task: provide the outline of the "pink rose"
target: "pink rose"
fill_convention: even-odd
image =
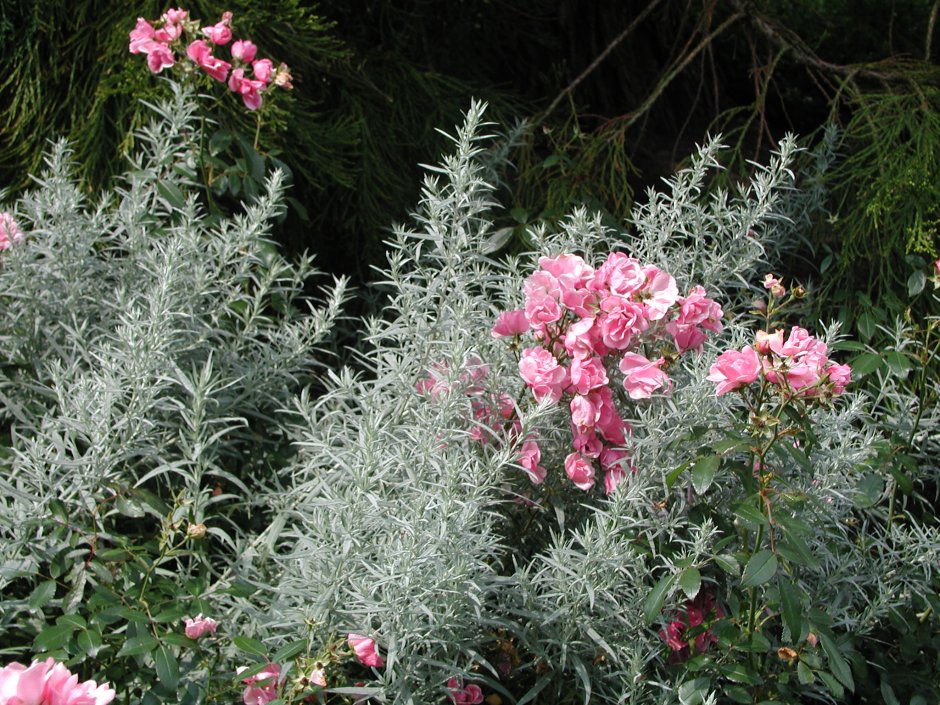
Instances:
[[[825,356],[814,353],[801,355],[786,371],[786,377],[787,383],[792,390],[799,391],[805,396],[814,396],[818,390],[814,389],[824,375],[824,365],[829,361]]]
[[[232,12],[224,12],[221,21],[214,25],[209,27],[203,28],[202,32],[216,45],[226,45],[232,38],[232,33],[230,27],[232,16]]]
[[[162,17],[163,21],[168,24],[179,24],[188,17],[188,11],[176,8],[174,9],[170,9],[165,12]]]
[[[265,89],[265,85],[262,81],[244,78],[244,69],[239,68],[232,71],[228,81],[228,86],[233,92],[238,93],[241,97],[245,106],[250,110],[256,110],[261,106],[262,102],[261,92]]]
[[[496,322],[491,331],[492,337],[506,337],[520,335],[529,330],[529,323],[524,310],[503,311],[499,315]]]
[[[934,268],[936,271],[937,275],[940,275],[940,259],[939,259],[934,262]]]
[[[0,703],[14,705],[106,705],[112,701],[117,693],[106,684],[99,685],[93,680],[79,682],[78,676],[71,673],[67,667],[50,658],[43,661],[33,661],[28,667],[15,662],[0,669]]]
[[[646,330],[648,326],[643,305],[632,301],[622,296],[609,296],[601,301],[600,306],[602,313],[599,317],[599,321],[602,343],[612,350],[624,350],[630,347],[636,336]]]
[[[719,396],[754,382],[758,377],[762,369],[762,365],[756,351],[749,346],[745,346],[740,352],[732,350],[726,351],[721,354],[710,368],[710,373],[707,377],[708,380],[717,383],[716,395]]]
[[[281,672],[279,664],[269,662],[263,670],[252,676],[242,679],[248,686],[243,693],[243,701],[245,705],[265,705],[278,697],[278,681]],[[241,673],[248,668],[239,666],[237,673]]]
[[[233,59],[247,64],[254,60],[256,54],[257,48],[255,44],[248,40],[237,40],[232,44],[231,51]]]
[[[185,629],[184,632],[186,636],[192,639],[198,639],[206,634],[210,634],[215,632],[219,623],[211,618],[205,617],[200,613],[194,618],[184,618]]]
[[[155,30],[149,22],[142,18],[138,18],[136,27],[129,34],[129,50],[131,54],[149,53],[149,47],[154,41]]]
[[[539,464],[541,457],[540,448],[537,442],[532,439],[523,443],[520,453],[519,463],[526,472],[533,484],[537,485],[543,482],[547,473],[546,469]]]
[[[646,282],[646,277],[638,260],[617,251],[609,255],[607,259],[597,271],[594,278],[589,284],[589,288],[602,293],[608,293],[621,296],[629,296],[640,289]]]
[[[694,324],[713,332],[721,332],[723,328],[722,320],[723,312],[719,304],[706,296],[705,288],[699,286],[694,286],[688,296],[679,298],[679,315],[677,319],[678,323],[684,325]]]
[[[593,429],[599,417],[599,409],[594,406],[588,398],[580,394],[576,394],[572,399],[570,403],[571,421],[578,431],[582,432]]]
[[[358,661],[366,666],[373,667],[381,667],[385,665],[385,660],[378,654],[376,642],[372,639],[359,634],[349,633],[347,639],[347,643],[353,651]]]
[[[521,377],[532,390],[537,401],[547,397],[553,402],[557,402],[561,397],[568,380],[567,370],[561,366],[550,352],[540,347],[534,347],[523,350],[519,364],[519,369]]]
[[[175,65],[175,55],[165,44],[154,42],[150,44],[147,54],[147,62],[148,68],[153,74],[160,73],[163,69]]]
[[[308,678],[308,683],[325,688],[327,687],[327,683],[325,675],[325,671],[321,668],[317,668],[313,670]]]
[[[609,351],[600,339],[600,331],[595,325],[595,319],[590,317],[574,322],[568,327],[564,340],[565,351],[573,358],[585,358],[594,355],[604,355]]]
[[[843,364],[830,363],[826,370],[829,379],[833,386],[833,394],[838,395],[842,394],[847,386],[851,381],[851,369],[849,365]]]
[[[779,349],[783,344],[783,331],[778,329],[774,333],[770,334],[763,330],[757,331],[755,338],[755,348],[762,354],[770,354],[773,349]]]
[[[563,313],[559,304],[561,293],[561,289],[555,277],[546,271],[538,270],[529,276],[524,283],[523,288],[525,296],[525,312],[532,328],[538,330],[549,324],[559,320]]]
[[[666,326],[667,332],[672,335],[676,347],[679,352],[685,352],[689,350],[696,350],[700,351],[706,339],[706,335],[695,325],[684,325],[675,320],[669,322]]]
[[[604,483],[605,495],[610,496],[627,476],[625,465],[629,459],[629,455],[625,451],[609,448],[605,448],[600,457],[600,463],[605,472]]]
[[[187,54],[191,60],[195,63],[214,79],[221,82],[225,82],[231,65],[228,63],[211,55],[212,48],[203,40],[196,40],[191,43],[187,49]]]
[[[252,62],[253,75],[255,79],[260,81],[266,85],[271,81],[274,72],[273,63],[270,59],[261,59]]]
[[[460,680],[455,677],[451,677],[447,683],[447,687],[450,691],[449,695],[452,701],[456,705],[480,705],[483,701],[483,696],[481,688],[474,684],[467,684],[465,687]]]
[[[625,353],[618,366],[624,375],[623,385],[631,399],[635,400],[649,398],[656,389],[669,386],[670,382],[668,377],[660,368],[664,361],[664,357],[652,362],[642,355],[635,353]]]
[[[769,273],[765,276],[763,284],[766,289],[770,290],[771,296],[775,298],[782,298],[786,293],[786,288],[782,285],[781,280],[776,277],[771,273]]]
[[[651,321],[657,321],[662,319],[670,308],[676,303],[679,297],[678,289],[674,277],[654,266],[651,265],[643,268],[643,272],[646,278],[646,285],[634,295],[635,299],[642,300],[646,308],[645,317]]]
[[[24,235],[11,214],[7,212],[0,212],[0,251],[9,249],[10,247],[23,241]]]
[[[592,390],[607,385],[608,381],[608,376],[602,360],[598,357],[592,357],[585,359],[575,357],[571,362],[569,373],[571,387],[579,394],[585,395]]]
[[[592,429],[585,429],[572,425],[572,446],[578,453],[587,458],[595,458],[599,457],[604,447],[601,439],[597,437],[596,432]]]
[[[811,353],[825,356],[827,352],[827,346],[810,334],[807,330],[800,327],[794,326],[785,342],[781,343],[774,337],[770,339],[769,346],[772,351],[782,357],[796,357]]]
[[[293,87],[292,82],[292,77],[288,66],[284,62],[280,63],[274,78],[274,83],[276,86],[285,90],[291,90]]]
[[[564,463],[565,471],[567,475],[578,488],[584,491],[590,490],[594,484],[594,480],[595,470],[592,462],[578,453],[574,452],[566,457]]]

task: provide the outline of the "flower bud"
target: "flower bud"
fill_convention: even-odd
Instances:
[[[207,528],[204,523],[199,523],[195,524],[190,524],[187,528],[186,532],[187,538],[194,540],[201,540],[206,536]]]

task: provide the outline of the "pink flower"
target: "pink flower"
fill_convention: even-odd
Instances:
[[[648,326],[643,305],[621,296],[612,295],[603,299],[600,304],[602,313],[599,319],[600,325],[601,339],[604,345],[613,350],[624,350],[630,347],[636,336],[646,330]]]
[[[630,456],[627,452],[611,448],[605,448],[602,452],[599,459],[602,468],[605,472],[604,483],[605,494],[609,496],[614,492],[619,485],[627,477],[626,466]],[[635,473],[635,468],[630,467]]]
[[[278,680],[280,676],[280,665],[275,663],[268,663],[264,669],[252,676],[242,679],[248,685],[243,694],[243,701],[245,705],[265,705],[278,697]],[[239,674],[246,670],[246,667],[239,667],[236,672]]]
[[[762,367],[761,362],[755,350],[749,346],[745,346],[740,352],[731,350],[722,353],[711,367],[707,379],[717,384],[715,395],[719,396],[754,382],[760,374]]]
[[[634,295],[635,299],[642,300],[646,307],[645,317],[651,321],[661,320],[669,309],[675,304],[679,297],[678,290],[675,280],[672,276],[656,267],[651,265],[643,268],[643,272],[646,278],[646,285]]]
[[[211,55],[212,48],[203,40],[196,40],[191,43],[187,49],[187,54],[191,60],[199,66],[209,75],[214,79],[221,82],[225,82],[231,65],[228,63]]]
[[[253,74],[254,78],[260,81],[266,85],[271,81],[273,74],[273,62],[269,59],[261,59],[253,62],[252,65]]]
[[[449,695],[455,705],[480,705],[483,701],[483,696],[481,688],[474,684],[467,684],[465,687],[460,680],[455,677],[451,677],[447,683],[447,687],[450,691]]]
[[[801,396],[814,396],[818,390],[814,389],[824,374],[824,365],[829,361],[825,356],[814,353],[801,355],[786,371],[786,380],[789,387],[793,390],[802,392]]]
[[[687,631],[724,617],[724,612],[716,603],[714,596],[701,590],[694,600],[687,601],[682,612],[673,615],[672,619],[664,630],[660,631],[660,635],[670,649],[674,652],[672,662],[684,661],[694,653],[703,653],[713,643],[717,642],[717,638],[710,629],[706,629],[695,636],[693,643],[695,647],[690,647],[690,638]]]
[[[843,364],[830,363],[826,371],[830,381],[833,386],[833,394],[838,395],[842,394],[851,380],[851,369],[849,365]]]
[[[163,69],[175,65],[175,54],[165,45],[154,41],[150,46],[147,56],[147,62],[148,68],[153,74],[160,73]]]
[[[625,375],[623,385],[631,399],[645,399],[650,397],[653,391],[662,387],[668,387],[670,383],[668,377],[660,368],[664,361],[664,357],[652,362],[638,353],[625,353],[619,364],[620,371]]]
[[[590,307],[594,300],[594,294],[585,287],[594,274],[593,268],[586,264],[580,256],[571,254],[563,254],[552,258],[543,257],[538,260],[540,268],[555,278],[561,291],[560,300],[566,307],[580,316],[591,316]]]
[[[232,44],[231,51],[233,59],[247,64],[254,60],[257,50],[257,46],[248,40],[237,40]]]
[[[940,275],[940,259],[937,259],[934,263],[934,270],[935,268],[937,274]]]
[[[598,458],[604,448],[603,444],[601,440],[593,429],[587,429],[579,428],[572,424],[572,447],[583,456],[589,459]]]
[[[672,336],[678,352],[685,352],[689,350],[700,350],[706,339],[706,335],[695,325],[684,325],[675,320],[667,323],[666,328],[667,332]]]
[[[525,297],[525,312],[532,328],[538,330],[549,324],[559,320],[563,313],[559,304],[561,289],[556,278],[547,271],[537,270],[526,279],[523,286]]]
[[[279,87],[285,90],[291,90],[293,87],[292,82],[292,77],[288,66],[282,62],[278,68],[274,78],[274,84]]]
[[[570,402],[571,422],[579,432],[584,432],[593,429],[599,417],[599,409],[585,396],[577,393]]]
[[[349,633],[347,639],[347,643],[353,650],[358,661],[366,666],[375,667],[381,667],[385,665],[384,659],[378,654],[376,642],[372,639],[359,634]]]
[[[565,471],[567,475],[578,488],[584,491],[590,490],[594,484],[595,469],[592,462],[577,452],[573,452],[566,457],[564,463]]]
[[[536,485],[541,484],[544,480],[547,473],[546,469],[539,464],[541,457],[540,448],[537,442],[532,439],[523,443],[520,453],[519,462],[529,477],[532,483]]]
[[[766,289],[770,290],[771,296],[775,298],[781,298],[786,294],[786,290],[781,283],[781,280],[775,277],[772,273],[769,273],[765,276],[763,284]]]
[[[807,330],[795,325],[791,330],[787,340],[781,344],[780,339],[773,337],[769,340],[769,346],[772,351],[782,357],[797,357],[811,353],[825,356],[827,352],[827,346],[810,334]]]
[[[491,335],[496,338],[520,335],[529,330],[529,323],[524,310],[503,311],[499,315],[496,322],[491,331]]]
[[[79,682],[77,675],[71,673],[67,667],[51,658],[42,661],[33,661],[28,667],[15,662],[0,669],[0,702],[4,705],[106,705],[112,701],[116,695],[115,691],[106,684],[99,685],[93,680]]]
[[[547,397],[553,402],[557,402],[561,397],[568,380],[567,370],[561,366],[550,352],[540,347],[534,347],[523,350],[519,364],[519,369],[521,377],[532,390],[537,401]]]
[[[677,322],[683,325],[694,324],[713,332],[721,332],[723,325],[721,321],[723,312],[719,304],[706,296],[705,288],[699,286],[694,286],[687,297],[680,297],[679,302],[680,307]]]
[[[608,383],[608,376],[602,360],[598,357],[592,357],[584,359],[576,356],[571,362],[569,373],[571,386],[578,394],[586,394],[592,390],[604,386]]]
[[[24,235],[11,214],[7,212],[0,212],[0,251],[9,249],[10,247],[23,241]]]
[[[327,687],[327,683],[325,675],[325,671],[321,668],[316,668],[311,673],[308,679],[309,684],[310,683],[324,688]]]
[[[589,285],[590,288],[601,293],[609,293],[621,296],[629,296],[642,287],[646,282],[646,276],[638,260],[617,251],[609,255],[607,259],[597,271],[593,280]]]
[[[609,352],[600,338],[600,330],[595,324],[595,318],[590,317],[574,322],[568,328],[564,340],[564,348],[572,358],[585,358],[594,355],[603,355]]]
[[[770,334],[763,330],[757,331],[755,338],[755,348],[762,354],[770,354],[773,349],[779,349],[783,344],[783,331],[778,329],[774,333]]]
[[[165,12],[162,17],[165,23],[170,24],[179,24],[188,17],[188,11],[177,8],[175,9],[170,9]]]
[[[229,78],[228,85],[231,90],[241,96],[244,104],[249,110],[255,110],[259,108],[262,103],[261,93],[265,87],[264,83],[257,80],[244,78],[244,68],[233,69]]]
[[[232,17],[232,13],[227,11],[223,13],[221,21],[214,25],[209,27],[203,28],[202,32],[216,45],[223,45],[228,43],[232,38],[232,33],[230,27]]]
[[[198,639],[206,634],[210,634],[215,632],[218,626],[218,622],[211,618],[205,617],[200,613],[194,618],[184,618],[185,629],[184,631],[186,636],[192,639]]]
[[[129,50],[131,54],[149,53],[149,47],[154,41],[155,29],[148,21],[143,18],[138,18],[136,27],[129,34]]]

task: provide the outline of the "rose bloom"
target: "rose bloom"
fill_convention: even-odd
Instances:
[[[849,365],[843,364],[830,363],[826,371],[830,381],[833,386],[833,394],[839,395],[843,393],[846,386],[851,382],[851,369]]]
[[[533,484],[537,485],[542,483],[546,476],[547,472],[545,468],[539,464],[541,457],[540,448],[537,442],[532,439],[523,443],[518,461],[525,471]]]
[[[519,364],[519,369],[521,377],[532,390],[537,401],[547,397],[553,402],[557,402],[561,397],[564,389],[568,382],[568,374],[566,369],[558,364],[551,352],[540,347],[524,349]]]
[[[0,251],[8,249],[13,245],[22,242],[24,235],[20,228],[10,213],[6,212],[0,212]]]
[[[480,705],[483,701],[483,696],[481,688],[474,684],[467,684],[465,687],[456,677],[452,677],[447,681],[447,686],[450,692],[449,694],[452,701],[455,705]]]
[[[248,686],[243,693],[243,701],[245,705],[265,705],[278,697],[277,691],[280,674],[280,665],[275,663],[269,663],[262,671],[243,680]],[[241,673],[248,668],[239,666],[237,673]]]
[[[231,67],[229,63],[215,57],[211,53],[212,49],[205,41],[200,39],[192,42],[187,49],[187,54],[190,59],[204,70],[210,76],[217,81],[224,82],[228,76],[228,72]]]
[[[635,400],[649,398],[653,391],[669,384],[669,378],[660,368],[664,361],[664,357],[652,362],[638,353],[625,353],[619,364],[619,368],[625,375],[623,385],[630,397]]]
[[[256,45],[248,40],[238,40],[233,43],[231,50],[232,57],[236,60],[247,64],[254,60],[257,50]]]
[[[491,334],[494,338],[503,337],[508,337],[522,334],[529,330],[529,323],[524,310],[518,309],[516,310],[505,311],[500,313],[495,324],[491,330]]]
[[[740,352],[732,350],[726,351],[721,354],[710,368],[710,373],[707,377],[708,380],[716,383],[716,396],[720,396],[726,393],[750,384],[758,378],[762,369],[762,365],[756,351],[751,346],[745,346]]]
[[[590,490],[594,484],[594,467],[592,462],[577,452],[573,452],[566,457],[564,463],[566,474],[578,488],[584,491]]]
[[[112,701],[117,693],[106,683],[99,685],[93,680],[79,682],[79,677],[71,673],[65,665],[49,658],[44,661],[33,661],[28,667],[16,662],[7,665],[0,669],[0,702],[4,705],[106,705]]]
[[[347,643],[354,652],[358,661],[364,665],[372,667],[382,667],[385,663],[384,659],[378,654],[376,642],[372,639],[359,634],[349,633],[347,639]]]
[[[184,631],[186,636],[192,639],[198,639],[206,634],[210,634],[215,632],[218,626],[218,622],[211,618],[205,617],[200,613],[194,618],[184,618],[185,629]]]

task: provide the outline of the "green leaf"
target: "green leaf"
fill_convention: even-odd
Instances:
[[[870,340],[876,331],[877,324],[873,315],[868,311],[863,311],[858,317],[856,321],[856,326],[859,333],[865,340]]]
[[[915,367],[916,363],[909,358],[906,354],[896,350],[891,350],[884,353],[884,359],[891,371],[895,374],[903,377],[907,372]]]
[[[76,629],[76,625],[69,623],[63,623],[48,627],[39,633],[35,638],[33,642],[33,651],[49,651],[64,647],[68,642]]]
[[[735,577],[739,575],[741,570],[740,565],[736,558],[735,558],[729,554],[720,554],[713,557],[716,564],[726,573]]]
[[[144,633],[130,638],[125,641],[117,655],[120,656],[133,656],[152,652],[158,645],[157,641],[150,633]]]
[[[856,486],[858,493],[854,498],[854,502],[858,507],[863,508],[874,506],[881,497],[885,487],[885,483],[883,478],[873,473],[866,473]]]
[[[85,629],[78,634],[77,641],[79,648],[90,658],[94,658],[103,645],[102,635],[95,629]]]
[[[742,578],[742,586],[747,587],[754,587],[764,583],[771,579],[776,573],[778,565],[777,559],[773,552],[765,549],[757,552],[750,559],[745,567]]]
[[[179,667],[176,659],[172,652],[167,646],[163,645],[158,648],[154,653],[154,659],[157,675],[161,683],[167,688],[172,691],[176,690],[179,680]]]
[[[527,223],[529,218],[527,210],[523,208],[519,207],[515,207],[510,210],[510,215],[517,223],[522,224]]]
[[[671,489],[677,480],[690,465],[690,463],[686,462],[673,469],[666,475],[665,480],[667,487]]]
[[[918,269],[911,274],[907,281],[908,294],[912,297],[917,295],[924,289],[927,279],[926,273],[922,269]]]
[[[724,688],[725,693],[732,701],[748,705],[753,703],[751,696],[747,690],[739,686],[726,685]]]
[[[703,701],[711,687],[711,681],[707,678],[697,678],[681,684],[678,689],[678,695],[681,705],[700,705]]]
[[[218,130],[211,137],[208,144],[208,151],[213,156],[217,156],[228,148],[232,141],[232,136],[230,132],[223,130]]]
[[[664,602],[674,583],[676,578],[675,574],[667,574],[661,578],[653,588],[646,600],[644,606],[644,619],[646,624],[650,624],[661,614]]]
[[[895,693],[892,687],[883,677],[880,682],[880,689],[885,705],[900,705],[900,702]]]
[[[853,358],[850,364],[852,370],[853,376],[861,377],[881,369],[884,363],[883,357],[879,354],[871,353],[863,353]]]
[[[37,610],[43,607],[53,599],[56,589],[56,582],[52,580],[48,580],[38,584],[31,593],[28,599],[28,605],[30,610]]]
[[[812,684],[815,680],[815,676],[811,668],[807,664],[802,661],[800,661],[797,666],[797,675],[800,683],[804,685]]]
[[[719,467],[721,458],[717,455],[708,455],[698,458],[695,462],[691,470],[693,487],[697,494],[704,494],[708,489],[712,483]]]
[[[185,198],[182,192],[176,184],[171,181],[158,181],[156,185],[157,192],[167,203],[170,207],[181,211],[185,206]]]
[[[837,679],[834,678],[831,674],[824,671],[818,671],[817,674],[819,678],[823,681],[833,695],[837,700],[841,700],[844,695],[844,689]]]
[[[829,669],[839,682],[854,693],[854,681],[850,667],[835,641],[827,632],[820,630],[819,637],[823,648],[828,658],[829,665]]]
[[[286,645],[277,650],[271,657],[271,661],[277,663],[282,663],[292,658],[303,651],[307,648],[307,644],[306,640],[299,640]]]
[[[266,658],[268,651],[262,642],[252,638],[243,636],[237,636],[232,639],[234,644],[239,650]]]
[[[700,590],[702,581],[699,570],[694,567],[689,567],[681,572],[678,579],[679,585],[689,600],[694,599]]]
[[[758,676],[741,663],[734,664],[725,664],[720,667],[720,673],[733,682],[754,685],[758,684],[762,681]]]
[[[802,604],[800,599],[800,595],[796,587],[784,575],[778,575],[778,587],[782,608],[783,621],[790,634],[790,639],[794,642],[800,637],[802,629]]]
[[[768,523],[764,514],[752,504],[745,502],[739,502],[733,505],[733,513],[741,520],[752,528],[757,528]]]

